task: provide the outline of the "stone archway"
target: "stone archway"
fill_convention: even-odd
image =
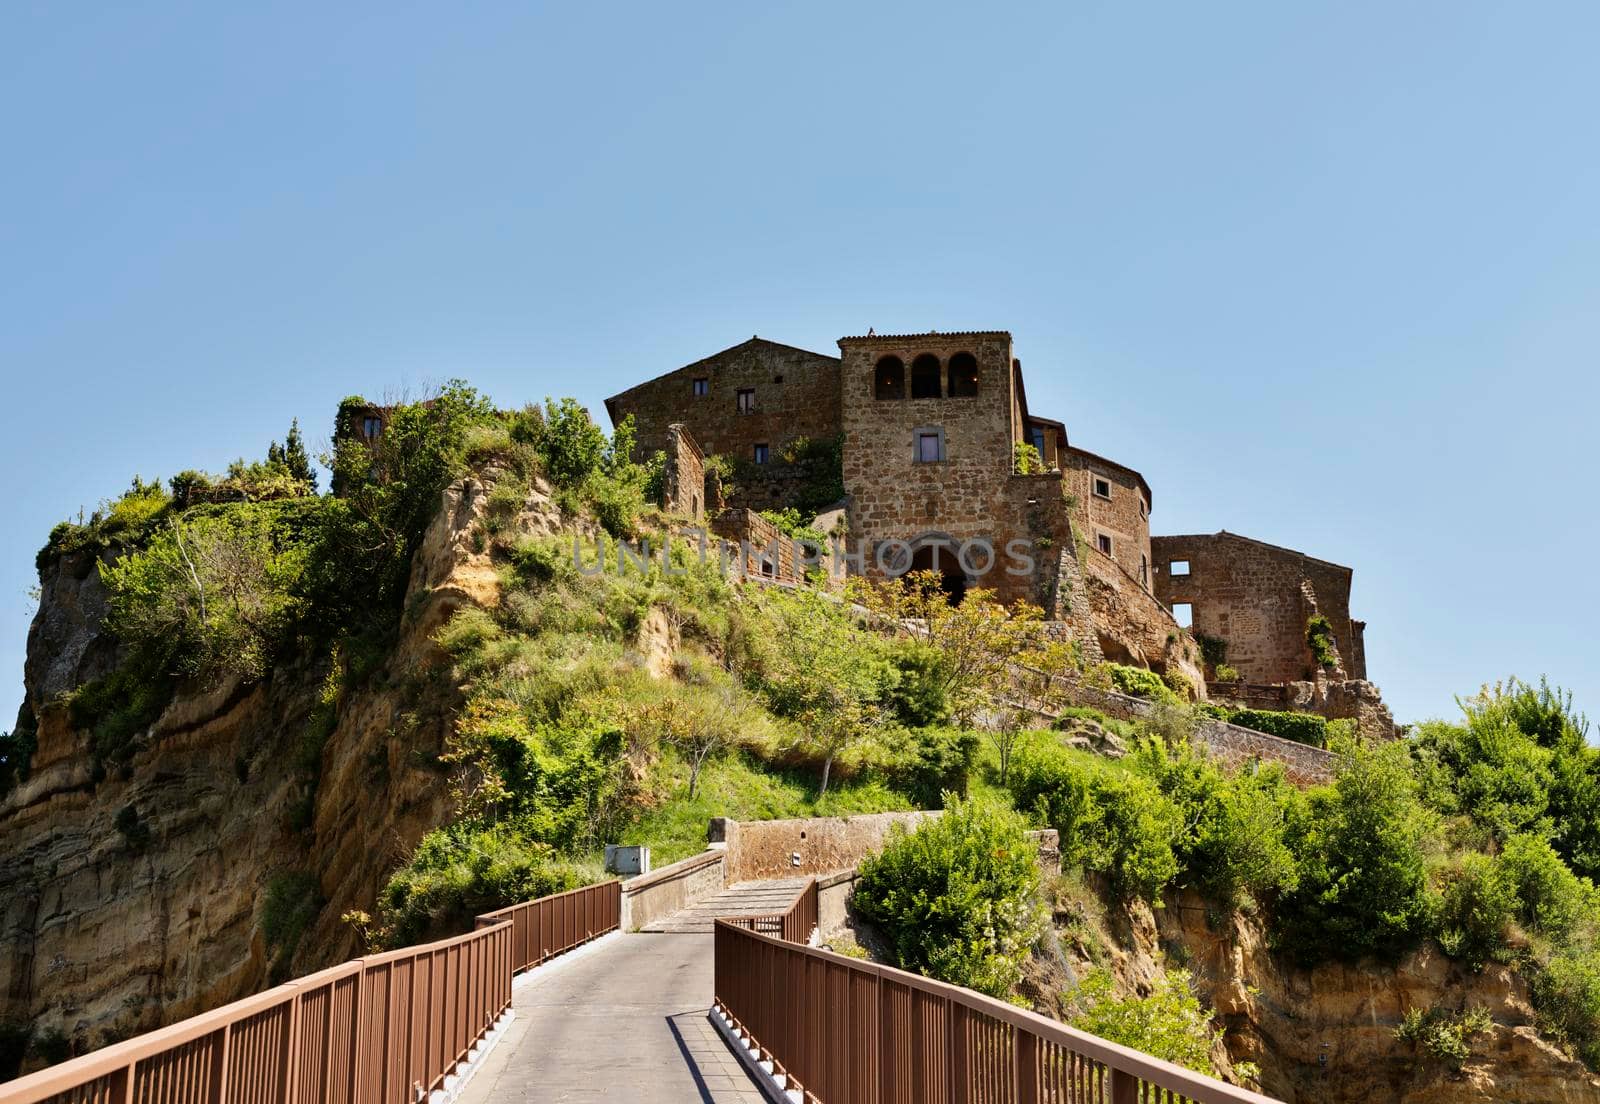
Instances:
[[[909,571],[932,571],[940,575],[940,587],[952,605],[960,604],[969,585],[966,574],[958,562],[956,546],[951,542],[934,539],[921,542],[913,550]]]

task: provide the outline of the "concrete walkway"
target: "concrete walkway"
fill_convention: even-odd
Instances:
[[[720,917],[782,912],[790,905],[805,886],[807,879],[802,877],[738,883],[727,887],[718,894],[672,915],[646,925],[641,929],[646,932],[709,933],[713,931],[715,918]]]
[[[624,934],[564,962],[561,958],[517,981],[513,993],[516,1018],[461,1095],[461,1104],[507,1104],[511,1102],[638,1102],[642,1104],[762,1104],[765,1099],[706,1017],[713,995],[713,948],[709,934]]]

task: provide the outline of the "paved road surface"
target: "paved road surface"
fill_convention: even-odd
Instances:
[[[560,960],[522,981],[514,991],[515,1021],[462,1094],[462,1104],[633,1102],[640,1104],[761,1104],[765,1100],[706,1017],[713,996],[712,937],[708,934],[624,934],[567,963]]]

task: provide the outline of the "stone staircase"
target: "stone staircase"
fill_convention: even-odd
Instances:
[[[645,925],[639,930],[646,933],[709,933],[713,931],[715,918],[780,912],[788,907],[805,886],[807,877],[790,878],[737,883],[729,886],[714,896],[691,905],[683,910]]]

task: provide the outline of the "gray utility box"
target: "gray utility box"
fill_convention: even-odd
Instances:
[[[607,871],[626,877],[647,874],[651,871],[649,847],[644,846],[605,845],[605,867]]]

